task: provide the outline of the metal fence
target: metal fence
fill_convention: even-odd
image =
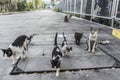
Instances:
[[[111,21],[111,26],[113,26],[114,19],[115,20],[120,20],[120,0],[60,0],[60,1],[57,5],[56,3],[56,8],[60,9],[62,12],[72,13],[73,14],[77,14],[89,16],[93,19],[97,17],[101,18],[110,19]]]

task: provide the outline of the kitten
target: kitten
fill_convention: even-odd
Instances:
[[[93,52],[94,53],[95,52],[95,48],[97,44],[97,41],[98,33],[100,29],[93,29],[91,26],[90,30],[89,39],[88,37],[87,46],[88,52]]]
[[[71,15],[65,15],[64,20],[64,22],[69,22],[69,19],[73,16]]]
[[[75,40],[75,43],[78,45],[80,45],[80,43],[83,33],[75,32],[74,36]]]
[[[13,62],[11,63],[14,64],[15,64],[16,60],[15,62],[16,55],[18,52],[21,56],[21,58],[25,59],[26,57],[26,52],[28,45],[29,44],[31,40],[33,35],[32,35],[29,37],[25,35],[22,35],[17,38],[16,39],[12,44],[10,44],[8,49],[1,49],[3,52],[3,56],[6,57],[12,57]]]
[[[62,53],[58,45],[57,44],[57,37],[58,33],[56,33],[55,38],[55,42],[54,40],[55,44],[54,42],[54,48],[52,52],[52,57],[51,62],[52,68],[55,68],[56,70],[56,76],[59,76],[60,67],[62,58]]]
[[[70,55],[72,51],[72,47],[70,47],[66,39],[64,32],[63,33],[63,37],[64,39],[61,46],[61,49],[64,56],[66,55]]]
[[[98,44],[106,45],[110,44],[111,41],[107,40],[101,40],[103,41],[98,41]]]

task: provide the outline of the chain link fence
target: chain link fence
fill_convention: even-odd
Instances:
[[[87,19],[101,23],[107,25],[114,27],[116,27],[116,28],[120,26],[119,23],[120,25],[119,19],[120,21],[120,0],[60,0],[58,4],[55,5],[55,8],[60,9],[61,12],[70,13],[76,15],[76,14],[85,18],[86,19]]]

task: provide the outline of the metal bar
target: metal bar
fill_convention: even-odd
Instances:
[[[94,16],[94,12],[95,0],[92,0],[92,2],[91,13],[92,15],[90,21],[92,21],[92,19]]]
[[[70,0],[70,14],[72,10],[71,11],[71,6],[72,0]]]
[[[115,18],[116,20],[120,20],[120,18]]]
[[[76,12],[76,0],[74,0],[74,16]]]
[[[110,17],[106,17],[102,16],[92,15],[95,17],[107,19],[113,19]]]
[[[117,12],[118,4],[118,0],[113,0],[113,2],[111,14],[111,18],[112,18],[111,22],[111,26],[114,27],[114,20],[116,16]]]
[[[65,0],[65,5],[66,9],[65,7],[67,13],[67,0]]]
[[[116,19],[117,17],[118,8],[119,6],[118,7],[119,3],[120,0],[116,0],[115,6],[116,4],[115,9],[114,15]]]
[[[67,2],[66,6],[67,4],[67,12],[69,12],[68,9],[68,0],[66,0]]]
[[[83,4],[83,0],[81,0],[81,5],[80,14],[82,14]]]

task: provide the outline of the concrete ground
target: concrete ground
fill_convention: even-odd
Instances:
[[[101,25],[96,23],[90,22],[80,18],[72,17],[70,21],[70,22],[67,23],[63,22],[64,16],[65,14],[54,12],[50,10],[43,10],[39,11],[36,11],[21,13],[5,15],[0,14],[0,38],[1,36],[0,43],[0,48],[8,48],[9,44],[13,42],[17,36],[25,34],[23,35],[39,34],[35,36],[34,36],[29,47],[28,56],[28,57],[25,61],[21,60],[18,63],[18,67],[26,72],[32,71],[33,73],[32,74],[28,74],[10,75],[9,74],[13,68],[12,64],[11,66],[12,60],[10,59],[4,59],[3,56],[2,51],[0,51],[0,80],[51,80],[102,80],[119,80],[120,78],[120,69],[118,68],[107,68],[96,70],[87,70],[67,71],[70,69],[81,69],[86,68],[86,69],[90,68],[103,67],[108,67],[115,66],[120,67],[120,53],[119,55],[120,49],[119,50],[120,44],[120,40],[115,38],[111,34],[112,30],[106,27],[109,27],[107,26]],[[55,72],[43,73],[35,73],[38,71],[42,71],[53,70],[49,61],[51,58],[52,48],[53,50],[54,37],[56,32],[58,32],[59,33],[58,38],[58,44],[62,44],[61,43],[63,39],[61,35],[63,31],[64,32],[65,32],[67,39],[69,43],[73,48],[73,54],[67,57],[63,57],[61,68],[65,70],[64,72],[60,72],[60,76],[58,77],[55,76]],[[86,36],[88,39],[89,32],[89,28],[92,27],[101,28],[101,29],[98,36],[98,40],[109,40],[112,42],[108,45],[101,45],[99,43],[96,51],[94,55],[94,53],[89,53],[83,48],[85,48]],[[74,38],[74,33],[77,32],[84,32],[84,36],[81,41],[81,45],[79,46],[75,45]],[[45,54],[44,56],[42,55]]]

